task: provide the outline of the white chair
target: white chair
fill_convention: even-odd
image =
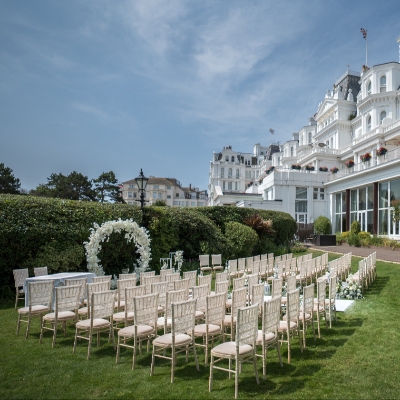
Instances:
[[[222,264],[222,255],[220,254],[212,254],[211,257],[212,267],[213,271],[222,271],[224,270],[224,266]]]
[[[237,309],[246,307],[247,297],[247,288],[243,287],[232,291],[232,295],[231,314],[225,315],[224,320],[224,335],[230,336],[232,341],[234,340],[236,322]],[[230,328],[230,333],[227,333],[227,328]]]
[[[301,307],[301,312],[299,317],[301,324],[301,329],[303,336],[303,348],[306,348],[306,331],[309,325],[312,324],[314,340],[315,342],[316,338],[315,334],[314,317],[314,289],[315,285],[313,284],[307,286],[303,288],[303,299]]]
[[[212,267],[210,267],[210,264],[209,255],[199,255],[200,272],[205,273],[207,272],[212,273]]]
[[[107,282],[109,284],[108,289],[109,290],[111,286],[112,275],[108,275],[106,276],[97,276],[92,278],[92,283],[102,283]]]
[[[325,311],[326,317],[329,321],[329,325],[331,329],[332,327],[332,312],[334,312],[335,321],[337,321],[336,312],[336,303],[337,281],[337,275],[332,275],[329,277],[328,284],[329,289],[328,293],[328,297],[325,301],[325,305],[326,307]]]
[[[16,294],[15,309],[16,309],[18,304],[18,300],[23,299],[25,299],[25,295],[24,286],[25,279],[29,278],[29,274],[28,269],[15,269],[17,270],[13,270],[13,274],[15,283]]]
[[[258,303],[251,306],[237,309],[236,337],[235,341],[226,342],[218,345],[211,350],[210,376],[209,381],[209,390],[211,393],[213,382],[213,370],[215,369],[229,372],[229,378],[231,373],[235,373],[235,399],[238,395],[238,381],[242,363],[248,361],[252,361],[257,384],[259,384],[259,380],[257,368],[256,354],[255,350],[258,330]],[[216,364],[225,359],[229,359],[229,368],[216,366]],[[231,365],[232,359],[235,363],[235,369],[232,369]]]
[[[122,323],[126,327],[134,321],[133,300],[135,297],[144,296],[147,294],[145,286],[131,286],[124,289],[124,299],[125,303],[124,310],[113,314],[113,321],[115,330],[119,330]]]
[[[193,348],[194,357],[197,370],[199,370],[194,335],[195,322],[196,300],[192,299],[183,302],[173,303],[171,307],[172,313],[171,333],[165,334],[154,339],[153,344],[152,360],[151,367],[150,376],[152,376],[154,372],[155,361],[156,357],[171,360],[171,383],[174,382],[176,359],[176,355],[182,352],[186,352],[186,361],[188,357],[189,348]],[[165,352],[170,349],[172,353],[170,358],[168,357]]]
[[[115,351],[115,344],[113,324],[113,316],[115,297],[115,291],[106,291],[104,292],[92,293],[90,301],[90,318],[88,319],[82,320],[76,323],[75,339],[74,342],[73,353],[75,353],[78,339],[89,340],[87,359],[89,359],[91,351],[93,335],[97,335],[97,345],[100,346],[100,332],[108,332],[109,340],[112,339],[114,349]]]
[[[125,306],[125,289],[128,288],[132,287],[136,287],[136,282],[137,282],[136,278],[133,278],[129,279],[117,280],[117,299],[115,303],[115,307],[117,310],[119,312],[123,310]]]
[[[56,294],[55,299],[55,308],[54,312],[43,315],[42,321],[40,339],[40,343],[42,343],[44,330],[48,330],[53,331],[53,336],[52,347],[54,348],[56,339],[58,324],[61,323],[64,331],[64,338],[66,335],[66,323],[71,320],[76,322],[78,317],[79,300],[82,286],[80,285],[57,287],[55,290]]]
[[[128,273],[124,274],[119,274],[119,280],[132,279],[136,279],[137,281],[137,278],[136,273]]]
[[[199,276],[198,279],[198,286],[202,286],[206,284],[208,285],[209,289],[209,294],[211,293],[212,279],[212,275],[206,275],[202,276]]]
[[[186,279],[182,279],[176,280],[172,283],[174,284],[173,290],[175,291],[184,289],[186,291],[185,295],[185,299],[186,301],[189,297],[189,291],[190,279],[188,278]]]
[[[158,318],[157,323],[157,329],[163,329],[166,335],[170,329],[172,322],[172,317],[171,319],[172,311],[172,303],[176,303],[185,301],[186,290],[183,289],[178,291],[167,291],[166,296],[166,302],[164,310],[164,316]]]
[[[166,296],[168,285],[168,283],[164,281],[160,282],[151,284],[151,294],[158,293],[158,299],[159,303],[158,310],[159,315],[161,315],[164,311],[166,303]]]
[[[81,286],[80,297],[80,305],[81,307],[84,303],[85,299],[87,295],[86,291],[87,283],[87,278],[74,278],[72,279],[66,279],[64,283],[66,287],[67,286],[72,286],[79,285]]]
[[[28,284],[28,306],[18,309],[17,335],[19,334],[20,326],[21,322],[27,322],[27,328],[25,338],[28,339],[29,331],[32,318],[36,317],[40,317],[40,326],[42,326],[42,316],[49,312],[52,306],[54,283],[53,279],[48,281],[30,282]]]
[[[197,299],[196,313],[195,315],[196,321],[201,320],[203,320],[205,315],[206,309],[206,299],[209,294],[209,288],[207,284],[199,286],[193,286],[192,291],[193,299]]]
[[[326,328],[327,328],[327,321],[325,313],[326,305],[325,306],[326,292],[326,280],[323,276],[323,278],[319,278],[317,281],[317,299],[314,299],[314,315],[316,315],[317,322],[318,336],[320,338],[321,338],[320,329],[320,325],[321,315],[324,319]]]
[[[38,267],[34,268],[34,273],[35,277],[44,276],[48,275],[48,268],[47,266],[45,267]]]
[[[104,280],[106,281],[95,283],[87,283],[86,286],[87,300],[86,298],[87,306],[78,309],[78,315],[82,318],[86,316],[86,318],[90,318],[90,306],[91,294],[97,292],[101,292],[108,291],[110,288],[110,283],[108,280]]]
[[[135,318],[134,321],[135,321],[134,325],[128,326],[119,330],[118,333],[118,339],[116,359],[116,363],[118,363],[120,355],[120,348],[121,346],[133,349],[132,371],[135,369],[135,366],[137,347],[141,353],[142,341],[147,339],[147,350],[149,350],[150,339],[156,335],[158,312],[158,293],[148,295],[135,297],[133,299],[133,306]],[[128,344],[127,341],[133,338],[133,344]]]

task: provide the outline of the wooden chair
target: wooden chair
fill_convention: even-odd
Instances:
[[[144,272],[141,272],[140,275],[140,285],[143,285],[142,281],[143,277],[154,276],[155,276],[155,271],[148,271]]]
[[[207,297],[210,293],[208,284],[204,284],[206,285],[196,286],[192,287],[192,291],[193,299],[197,299],[197,306],[195,315],[196,321],[201,320],[203,320],[205,315],[206,309],[206,299]]]
[[[85,315],[87,317],[85,318],[90,318],[90,305],[91,295],[92,293],[108,291],[110,288],[110,283],[108,280],[104,280],[106,281],[95,283],[87,283],[86,286],[87,300],[86,298],[87,306],[78,309],[78,314],[82,319]]]
[[[203,273],[208,273],[206,272],[212,273],[212,267],[210,267],[210,264],[209,255],[199,255],[200,271]]]
[[[151,294],[158,293],[158,299],[159,303],[158,310],[159,315],[161,315],[164,311],[166,303],[166,295],[168,286],[168,282],[163,281],[161,282],[151,284]]]
[[[314,311],[313,313],[314,305],[314,289],[315,285],[313,284],[307,286],[303,288],[303,302],[302,300],[301,310],[299,318],[301,323],[301,330],[303,337],[303,348],[306,348],[306,330],[311,323],[313,329],[314,341],[316,340],[315,332],[314,319]]]
[[[115,291],[106,291],[104,292],[92,293],[90,301],[90,318],[88,319],[82,320],[76,323],[76,328],[73,352],[75,354],[78,337],[80,339],[89,340],[87,359],[89,359],[91,351],[93,335],[97,335],[97,345],[100,346],[100,332],[108,332],[109,340],[112,339],[114,349],[115,351],[115,344],[113,324],[113,316],[115,297]]]
[[[171,327],[172,319],[171,320],[172,308],[172,303],[182,302],[186,300],[185,297],[186,293],[185,289],[177,291],[167,291],[166,296],[166,302],[164,310],[164,316],[158,318],[157,323],[157,329],[163,329],[165,334],[167,334]]]
[[[15,283],[16,294],[15,309],[16,309],[18,304],[18,300],[23,299],[24,301],[25,297],[25,293],[24,288],[25,279],[29,278],[29,274],[28,269],[15,269],[17,270],[13,270],[13,274]]]
[[[189,293],[191,293],[191,289],[192,287],[197,285],[197,271],[195,270],[193,271],[187,271],[183,272],[183,279],[189,279],[190,283],[189,284]]]
[[[112,277],[111,275],[106,275],[108,276],[97,276],[92,278],[92,283],[101,283],[108,282],[109,286],[108,285],[108,290],[110,290]]]
[[[176,291],[184,289],[186,291],[185,294],[185,299],[186,301],[189,297],[189,291],[190,279],[188,278],[186,279],[181,279],[173,281],[174,286],[173,290]]]
[[[136,279],[137,281],[137,277],[136,273],[128,273],[124,274],[119,274],[119,280],[132,279]]]
[[[320,325],[321,315],[324,319],[326,328],[327,328],[327,321],[325,313],[326,304],[325,306],[326,294],[326,281],[325,277],[324,277],[317,279],[317,299],[314,300],[314,309],[313,311],[316,316],[318,333],[318,337],[321,338],[320,329]]]
[[[136,278],[130,279],[117,280],[117,299],[115,303],[115,308],[117,309],[117,313],[123,310],[125,306],[125,289],[131,287],[135,287],[137,282]]]
[[[231,337],[231,340],[234,340],[235,329],[236,323],[236,319],[237,309],[246,307],[247,297],[247,287],[241,287],[243,288],[233,290],[232,293],[231,314],[225,315],[224,320],[224,335],[227,335]],[[230,328],[230,334],[227,333],[227,328]]]
[[[174,382],[176,359],[177,353],[186,352],[186,361],[188,357],[189,348],[193,348],[194,357],[197,370],[199,371],[199,367],[196,352],[195,339],[194,334],[195,322],[196,300],[194,299],[181,302],[171,304],[172,315],[171,328],[171,333],[165,334],[154,339],[153,344],[152,360],[151,367],[150,376],[152,376],[154,372],[155,360],[157,357],[171,360],[171,383]],[[172,353],[170,357],[165,354],[166,350],[168,350],[170,349]]]
[[[45,267],[38,267],[34,268],[34,273],[35,277],[44,276],[48,275],[48,268],[47,266]]]
[[[165,276],[165,280],[168,284],[168,291],[173,291],[174,289],[174,281],[179,280],[180,278],[180,274],[178,273],[172,273],[174,274],[169,274]]]
[[[174,270],[172,269],[168,269],[164,270],[160,270],[160,272],[161,280],[164,281],[166,280],[166,276],[174,273]]]
[[[326,305],[325,311],[326,317],[329,321],[329,327],[332,328],[332,312],[334,312],[335,321],[337,321],[336,312],[336,304],[337,280],[337,275],[332,275],[329,277],[328,284],[328,297],[325,301],[325,307]]]
[[[124,299],[125,303],[124,310],[113,314],[113,321],[115,330],[119,330],[121,325],[123,324],[124,328],[131,324],[134,320],[133,299],[136,297],[144,296],[147,294],[145,286],[129,286],[124,288]]]
[[[198,279],[198,286],[201,286],[207,284],[209,287],[209,292],[208,294],[212,293],[211,292],[212,279],[212,275],[206,275],[204,276],[199,276]]]
[[[257,367],[256,352],[255,353],[258,328],[258,304],[251,306],[237,309],[236,337],[235,341],[226,342],[218,345],[211,350],[210,376],[209,381],[209,390],[211,393],[213,382],[213,370],[215,369],[229,372],[229,378],[231,373],[235,374],[235,399],[238,395],[238,381],[242,363],[248,361],[252,361],[257,384],[259,384],[259,380]],[[225,359],[229,359],[229,368],[216,366],[216,364]],[[235,369],[231,368],[232,359],[235,363]]]
[[[222,264],[222,255],[220,254],[213,254],[211,255],[211,259],[212,267],[213,271],[222,271],[224,270],[224,266]]]
[[[144,275],[143,277],[142,275],[140,282],[141,286],[145,286],[146,288],[146,293],[149,294],[150,294],[151,290],[151,284],[161,282],[162,280],[162,276],[160,275]]]
[[[74,278],[72,279],[66,279],[64,283],[66,287],[67,286],[72,286],[79,285],[81,286],[80,295],[80,299],[79,297],[80,303],[80,307],[83,306],[84,303],[87,296],[86,290],[87,284],[87,278]]]

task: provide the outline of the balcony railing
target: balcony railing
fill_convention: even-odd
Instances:
[[[331,149],[326,147],[320,148],[321,147],[318,147],[303,151],[299,154],[298,159],[300,161],[301,161],[305,159],[307,157],[311,156],[315,154],[324,154],[337,155],[341,152],[337,149]]]
[[[356,164],[350,168],[344,167],[335,174],[330,174],[327,180],[331,181],[339,179],[359,172],[364,171],[376,166],[381,165],[394,160],[400,160],[400,149],[393,149],[395,150],[388,151],[385,156],[377,156],[373,158],[366,162],[360,162]]]

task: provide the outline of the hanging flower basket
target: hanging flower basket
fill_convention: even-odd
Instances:
[[[319,171],[324,172],[328,172],[328,167],[324,166],[325,167],[319,167]]]
[[[265,172],[267,175],[274,171],[275,169],[275,167],[274,166],[270,166]]]
[[[383,147],[381,147],[377,149],[376,153],[378,156],[382,156],[386,155],[387,151],[388,151],[387,148]]]
[[[364,162],[368,162],[371,158],[372,157],[370,153],[365,153],[365,154],[360,156],[361,161]]]
[[[350,160],[345,163],[345,164],[347,167],[348,168],[352,168],[354,165],[355,164],[353,160]]]
[[[338,172],[338,168],[336,167],[334,167],[330,169],[330,172],[334,174],[336,174]]]
[[[253,182],[249,182],[249,185],[248,183],[247,188],[251,188],[249,187],[253,186]]]
[[[305,169],[308,171],[314,171],[315,169],[316,168],[312,165],[306,165]]]
[[[291,167],[292,170],[301,170],[301,165],[299,164],[293,164]]]

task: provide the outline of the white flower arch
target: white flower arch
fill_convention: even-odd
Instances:
[[[87,267],[89,271],[94,273],[98,276],[106,275],[100,263],[100,259],[98,258],[98,254],[102,248],[101,243],[109,240],[109,236],[113,233],[120,233],[121,231],[125,231],[125,237],[129,243],[133,240],[137,247],[137,251],[140,255],[138,262],[137,273],[143,272],[147,270],[151,259],[150,240],[148,233],[146,229],[138,226],[138,224],[131,219],[127,220],[118,219],[113,221],[107,221],[100,226],[96,223],[94,223],[94,228],[91,228],[91,233],[89,237],[89,241],[84,243],[86,251]]]

